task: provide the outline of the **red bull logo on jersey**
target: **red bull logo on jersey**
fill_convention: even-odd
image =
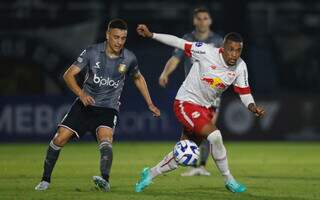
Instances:
[[[217,77],[215,78],[209,78],[203,77],[201,80],[209,84],[211,88],[214,88],[224,90],[226,87],[225,83],[224,85],[221,79]]]

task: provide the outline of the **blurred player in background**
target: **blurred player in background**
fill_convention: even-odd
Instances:
[[[145,79],[139,71],[136,55],[124,47],[127,36],[127,26],[126,22],[120,19],[113,19],[108,25],[106,33],[106,42],[93,45],[84,50],[73,64],[68,69],[64,75],[64,79],[67,85],[77,96],[71,108],[58,126],[57,132],[51,141],[48,148],[44,164],[44,170],[41,182],[35,188],[35,190],[44,190],[48,189],[51,179],[52,172],[59,155],[61,148],[73,137],[79,138],[88,131],[94,134],[99,144],[100,155],[100,168],[101,176],[94,176],[93,180],[96,186],[103,191],[110,191],[109,177],[113,158],[112,143],[114,130],[117,120],[120,103],[119,101],[126,76],[131,76],[135,85],[143,96],[147,104],[149,109],[154,116],[160,116],[160,112],[151,100]],[[82,70],[86,70],[86,76],[82,89],[77,83],[75,77]]]
[[[212,121],[213,116],[212,101],[221,95],[229,86],[233,85],[235,90],[239,95],[241,100],[248,110],[253,113],[258,117],[262,117],[265,113],[264,109],[256,105],[251,92],[248,81],[248,74],[246,64],[240,57],[243,46],[243,41],[241,36],[237,33],[230,33],[225,36],[223,43],[223,48],[217,48],[202,42],[190,42],[172,35],[151,33],[146,25],[138,25],[137,30],[138,34],[144,37],[153,39],[170,46],[184,50],[186,54],[194,59],[193,65],[188,75],[177,93],[174,103],[174,111],[178,120],[182,125],[184,130],[180,140],[187,139],[192,140],[199,144],[203,140],[208,140],[210,144],[210,153],[219,171],[224,178],[224,182],[225,186],[229,191],[239,193],[246,191],[246,187],[242,184],[238,183],[232,175],[229,169],[226,149],[223,143],[221,132]],[[135,188],[136,192],[140,192],[151,183],[154,178],[162,174],[173,170],[177,168],[178,164],[173,155],[172,151],[159,163],[150,169],[146,168],[142,171],[140,179]]]
[[[193,42],[203,42],[218,48],[222,46],[223,39],[220,35],[209,29],[212,24],[212,19],[209,12],[206,8],[196,8],[193,12],[193,23],[195,30],[190,33],[185,34],[183,37],[185,40]],[[164,69],[159,79],[159,83],[162,87],[166,87],[168,83],[170,74],[175,70],[180,62],[184,59],[184,68],[185,76],[186,78],[191,68],[194,60],[190,57],[186,57],[183,50],[176,48],[173,53],[172,57],[168,60]],[[203,140],[203,141],[200,145],[200,162],[198,167],[193,167],[188,171],[180,175],[185,176],[191,176],[200,175],[209,176],[210,172],[207,171],[205,167],[209,154],[209,143],[207,140]],[[219,112],[220,100],[220,96],[212,102],[212,106],[215,113],[213,119],[212,118],[214,125],[217,120]]]

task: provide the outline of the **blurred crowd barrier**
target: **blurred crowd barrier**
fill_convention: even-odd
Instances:
[[[267,97],[257,97],[257,102],[266,108],[268,114],[262,119],[258,119],[246,109],[238,98],[224,98],[219,118],[218,125],[226,139],[249,140],[320,140],[320,125],[318,121],[320,117],[320,109],[319,98],[307,97],[303,97],[292,95],[287,95],[269,98]],[[69,109],[72,99],[59,96],[49,96],[45,97],[31,97],[9,98],[1,99],[0,104],[0,137],[1,141],[12,141],[21,140],[36,141],[47,140],[54,135],[58,124]],[[144,105],[133,106],[129,103],[121,110],[115,134],[116,140],[177,140],[181,132],[181,128],[174,115],[172,109],[172,102],[165,100],[158,105],[162,111],[162,116],[158,119],[153,117]],[[129,101],[139,101],[140,98],[132,97]]]
[[[213,19],[212,29],[222,35],[232,31],[242,33],[245,42],[242,57],[246,62],[249,70],[249,81],[257,101],[267,108],[267,117],[259,121],[252,117],[230,92],[223,96],[221,112],[218,124],[226,139],[257,139],[261,140],[276,139],[298,140],[303,139],[319,139],[320,82],[320,58],[318,50],[320,46],[320,1],[286,0],[282,1],[270,0],[249,1],[241,0],[236,1],[228,0],[204,1],[136,0],[111,1],[94,0],[90,1],[72,0],[68,1],[20,0],[2,0],[0,4],[0,121],[0,140],[5,141],[20,139],[41,140],[51,137],[55,132],[56,126],[66,112],[73,99],[72,94],[63,81],[62,75],[67,68],[87,46],[105,40],[106,25],[109,20],[117,17],[125,19],[129,24],[128,37],[126,47],[134,52],[138,59],[140,69],[146,79],[153,98],[162,110],[162,117],[156,120],[151,117],[129,78],[123,92],[120,118],[117,128],[116,138],[123,140],[166,140],[178,138],[181,131],[172,111],[172,101],[184,78],[183,65],[172,74],[167,89],[159,88],[158,78],[173,49],[150,40],[144,40],[137,36],[135,30],[137,23],[147,23],[153,31],[167,33],[181,36],[193,30],[192,21],[192,10],[198,6],[208,7]],[[83,73],[78,77],[80,85],[83,80]]]

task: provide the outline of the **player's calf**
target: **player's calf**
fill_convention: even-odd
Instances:
[[[240,193],[246,191],[246,187],[242,184],[238,183],[234,178],[230,172],[228,164],[227,153],[225,148],[223,142],[221,134],[219,130],[215,130],[210,134],[208,135],[207,139],[210,143],[211,147],[211,153],[214,160],[220,172],[224,177],[225,181],[225,187],[230,191],[236,193]]]

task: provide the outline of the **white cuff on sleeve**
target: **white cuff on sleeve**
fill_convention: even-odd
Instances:
[[[255,103],[255,102],[252,95],[250,94],[246,94],[242,95],[239,95],[242,102],[247,108],[249,104],[254,103]]]

